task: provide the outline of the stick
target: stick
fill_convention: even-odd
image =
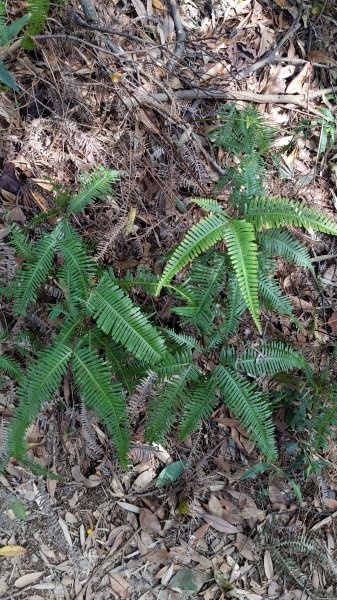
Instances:
[[[80,4],[84,14],[86,20],[90,23],[98,23],[98,16],[96,11],[93,5],[92,4],[91,0],[79,0],[79,4]]]
[[[73,16],[76,23],[77,24],[86,29],[97,31],[103,33],[109,33],[117,36],[124,37],[131,40],[142,43],[157,46],[157,43],[150,40],[147,40],[121,31],[106,27],[103,27],[97,24],[91,24],[82,19],[77,13],[73,13]]]
[[[173,51],[173,55],[178,58],[181,57],[184,50],[186,35],[185,31],[182,24],[176,0],[168,0],[171,10],[172,16],[174,23],[176,31],[176,42],[175,47]],[[167,62],[167,68],[171,67],[174,61],[173,57]]]
[[[296,32],[300,27],[300,23],[302,16],[303,10],[304,0],[302,0],[296,17],[291,26],[283,36],[274,48],[266,52],[259,61],[250,66],[245,68],[238,72],[239,79],[241,79],[251,74],[266,65],[270,63],[276,54],[284,45]]]
[[[181,90],[171,94],[174,100],[190,100],[194,99],[211,100],[217,99],[226,100],[240,100],[254,102],[264,104],[270,103],[283,104],[293,104],[307,108],[306,101],[318,98],[326,94],[333,92],[333,88],[328,88],[320,90],[315,90],[311,91],[306,94],[260,94],[251,92],[231,90],[232,91],[224,91],[220,89],[214,89],[204,90],[195,88],[188,90]],[[157,102],[166,102],[169,98],[168,93],[157,93],[150,96],[145,96],[145,98]],[[142,95],[140,94],[136,97],[141,100]]]

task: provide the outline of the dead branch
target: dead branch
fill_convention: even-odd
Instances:
[[[262,94],[244,91],[238,91],[234,90],[226,91],[219,89],[211,89],[205,90],[199,89],[181,90],[171,94],[174,100],[191,100],[195,99],[210,100],[218,99],[223,100],[240,100],[265,104],[271,103],[278,104],[292,104],[307,108],[307,104],[308,100],[312,100],[333,92],[333,88],[327,88],[322,90],[314,90],[304,94]],[[166,102],[169,98],[168,93],[158,93],[150,96],[143,94],[137,94],[137,100],[149,102]]]
[[[80,17],[77,13],[73,13],[73,17],[76,23],[77,24],[82,27],[89,30],[96,31],[102,33],[107,33],[121,37],[127,38],[127,39],[141,43],[150,45],[157,46],[157,43],[153,41],[144,39],[122,31],[106,27],[101,26],[98,24],[92,24],[87,22]]]
[[[261,59],[252,65],[241,70],[238,74],[238,78],[241,79],[255,72],[259,69],[272,62],[276,54],[295,33],[300,28],[300,24],[303,12],[304,0],[301,0],[297,15],[291,26],[282,37],[279,41],[274,48],[266,52],[261,58]]]
[[[79,3],[83,11],[86,20],[90,23],[97,23],[98,21],[98,16],[96,11],[91,1],[92,0],[79,0]]]
[[[171,68],[174,61],[174,57],[179,58],[181,57],[184,50],[185,44],[186,34],[182,24],[176,0],[168,0],[171,10],[171,12],[175,27],[176,31],[176,42],[175,47],[173,51],[173,55],[167,64],[167,68]]]

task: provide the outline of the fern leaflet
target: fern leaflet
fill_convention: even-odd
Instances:
[[[123,291],[111,281],[109,275],[105,274],[102,278],[89,297],[88,308],[95,319],[98,326],[103,331],[111,335],[114,340],[122,344],[128,351],[132,353],[138,358],[150,363],[158,362],[162,356],[165,350],[165,346],[164,339],[159,334],[157,330],[150,322],[132,302],[129,297],[125,295]]]
[[[274,461],[277,456],[274,437],[274,429],[271,417],[271,410],[263,395],[257,391],[255,386],[237,373],[231,368],[225,368],[221,365],[218,365],[213,374],[217,381],[223,395],[223,400],[230,410],[234,412],[238,417],[241,423],[250,434],[262,452],[267,456],[269,460]]]
[[[255,241],[254,229],[252,225],[242,220],[232,219],[226,226],[223,237],[226,242],[229,256],[231,260],[239,285],[242,296],[260,333],[262,332],[259,316],[258,287],[258,271],[257,248]]]
[[[225,225],[225,220],[217,215],[208,215],[203,219],[192,227],[187,233],[183,241],[178,246],[173,253],[166,266],[157,287],[156,295],[159,295],[162,287],[169,283],[174,276],[180,271],[192,260],[200,254],[204,252],[221,240],[223,236]]]
[[[312,271],[313,268],[309,253],[306,247],[298,241],[294,235],[287,231],[278,231],[268,230],[259,235],[258,240],[260,243],[263,250],[267,252],[271,256],[280,256],[293,263],[301,267]]]
[[[25,433],[36,417],[43,403],[47,402],[52,394],[60,385],[62,377],[65,375],[67,367],[71,354],[71,350],[68,346],[57,343],[55,345],[45,350],[40,354],[35,362],[31,364],[24,379],[21,382],[17,392],[19,400],[19,404],[15,411],[13,419],[11,423],[8,446],[10,454],[18,459],[23,460],[26,449],[25,437]]]
[[[14,311],[23,315],[28,304],[36,299],[38,289],[45,280],[53,264],[54,254],[57,246],[60,233],[60,226],[57,226],[53,231],[44,235],[37,245],[35,251],[35,259],[29,264],[27,264],[19,274],[16,280],[16,284],[14,288],[14,296],[15,300]]]
[[[254,225],[259,230],[267,228],[278,228],[286,226],[292,226],[303,227],[310,230],[319,231],[337,236],[337,225],[333,220],[300,202],[296,202],[287,198],[258,198],[250,201],[245,208],[246,219]]]
[[[85,207],[97,200],[102,200],[110,194],[112,193],[111,184],[117,182],[119,177],[118,172],[106,169],[99,165],[91,174],[84,175],[80,180],[81,186],[79,191],[70,201],[68,209],[68,214],[75,213],[83,211]]]
[[[60,277],[69,283],[69,294],[72,302],[76,304],[78,299],[83,300],[87,299],[89,286],[96,271],[96,267],[93,261],[88,255],[83,244],[82,239],[72,227],[68,223],[63,223],[62,230],[63,236],[59,244],[61,253],[64,259],[65,263],[63,267],[60,271]]]
[[[73,353],[73,373],[75,384],[86,405],[91,409],[95,410],[102,421],[107,427],[112,436],[116,449],[118,457],[123,467],[127,468],[127,455],[129,447],[129,433],[126,426],[127,422],[127,413],[124,398],[120,384],[111,382],[111,374],[107,363],[97,356],[96,352],[91,348],[85,347],[79,348],[78,346]]]
[[[183,412],[180,423],[179,430],[179,439],[183,440],[197,429],[203,419],[207,419],[211,414],[217,401],[216,390],[216,382],[214,378],[212,379],[206,379],[191,390],[191,397],[183,408]]]

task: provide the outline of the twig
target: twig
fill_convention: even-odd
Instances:
[[[186,34],[182,24],[181,19],[176,1],[177,0],[168,0],[171,10],[172,16],[174,23],[176,31],[176,43],[173,51],[173,55],[171,59],[167,62],[167,68],[170,69],[174,61],[174,57],[179,58],[181,57],[184,50],[185,44]]]
[[[261,94],[244,91],[238,91],[234,90],[226,91],[219,89],[213,89],[203,90],[194,88],[189,90],[181,90],[171,94],[174,100],[191,100],[195,99],[210,100],[218,99],[225,100],[240,100],[265,104],[271,103],[280,104],[293,104],[307,108],[306,102],[322,96],[329,93],[333,92],[333,88],[327,88],[320,90],[314,90],[304,94]],[[167,93],[157,93],[150,96],[144,94],[145,101],[164,102],[170,98]],[[137,99],[141,101],[142,94],[138,94]]]
[[[111,50],[99,46],[87,41],[87,40],[70,35],[66,34],[43,34],[41,35],[37,35],[33,36],[33,40],[40,41],[47,40],[51,41],[59,39],[77,43],[81,45],[82,44],[89,47],[102,52],[109,54],[111,54]]]
[[[113,558],[114,562],[118,557],[128,546],[134,537],[141,531],[141,527],[137,528],[119,549],[112,553],[110,552],[106,557],[92,572],[88,579],[85,583],[80,591],[74,596],[73,600],[77,600],[85,591],[87,587],[94,577],[98,575],[98,574]]]
[[[304,65],[308,63],[309,62],[313,67],[318,68],[330,70],[336,70],[337,68],[337,64],[333,65],[324,64],[320,63],[312,62],[309,60],[297,58],[278,57],[274,56],[270,62],[275,63],[284,63],[297,66],[298,65]]]
[[[88,23],[80,17],[77,13],[73,13],[73,16],[76,23],[77,24],[86,29],[94,31],[97,31],[101,33],[107,33],[121,37],[124,37],[130,40],[138,42],[143,44],[147,44],[157,46],[157,43],[153,41],[144,39],[121,31],[106,27],[103,27],[98,24],[92,24]]]
[[[96,11],[91,1],[92,0],[79,0],[79,3],[83,11],[86,20],[90,23],[97,23],[98,21],[98,16]]]
[[[278,42],[274,48],[268,51],[263,55],[259,61],[250,66],[245,68],[238,72],[239,79],[241,79],[263,67],[267,64],[271,63],[276,54],[284,45],[296,32],[300,27],[300,23],[303,11],[304,0],[301,0],[297,15],[291,26]]]

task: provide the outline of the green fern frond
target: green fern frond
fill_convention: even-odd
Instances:
[[[247,308],[246,304],[243,300],[238,280],[235,273],[233,272],[229,274],[227,287],[228,293],[223,323],[221,327],[221,333],[225,339],[235,334],[237,330],[240,320],[240,318]]]
[[[265,175],[263,159],[257,154],[252,154],[241,159],[240,163],[234,167],[229,171],[232,181],[232,191],[231,195],[232,203],[239,208],[242,209],[245,203],[255,197],[260,196],[264,193],[263,186],[263,182]]]
[[[258,283],[259,294],[264,305],[269,309],[282,314],[289,316],[296,326],[301,330],[301,325],[294,315],[293,310],[293,306],[290,300],[283,293],[279,283],[275,280],[260,272]]]
[[[276,460],[277,454],[275,446],[274,429],[271,417],[271,410],[262,393],[257,391],[255,385],[248,381],[229,367],[225,369],[222,365],[218,365],[213,374],[220,388],[223,395],[223,401],[233,413],[237,415],[242,425],[250,434],[262,452],[272,461]]]
[[[59,243],[60,250],[65,262],[59,273],[60,278],[68,282],[69,287],[68,291],[71,300],[74,304],[78,304],[78,299],[83,300],[87,299],[89,289],[96,272],[96,265],[85,249],[81,236],[67,223],[62,223],[62,237]]]
[[[139,265],[134,276],[129,270],[123,279],[118,278],[114,276],[110,278],[122,289],[128,290],[139,287],[145,291],[148,295],[154,296],[158,283],[158,276],[153,274],[149,269],[143,266]],[[109,270],[110,276],[111,274]]]
[[[105,360],[110,366],[112,372],[117,380],[121,382],[124,388],[129,394],[133,394],[134,391],[140,379],[146,376],[146,367],[131,357],[120,344],[113,344],[110,337],[102,332],[98,328],[94,328],[90,333],[90,339],[92,344],[98,349],[103,351]]]
[[[39,286],[46,280],[48,274],[52,267],[55,253],[60,235],[60,226],[57,226],[52,232],[45,234],[35,247],[35,257],[28,265],[27,263],[17,277],[15,282],[14,293],[15,302],[13,311],[19,314],[24,314],[29,303],[33,302],[36,298]]]
[[[292,348],[280,342],[263,343],[259,348],[248,348],[236,361],[236,368],[244,371],[249,375],[256,377],[271,376],[283,371],[302,370],[310,376],[311,370],[310,366],[306,360]]]
[[[120,179],[117,171],[109,170],[99,165],[91,174],[87,174],[80,178],[80,188],[78,192],[70,201],[67,213],[69,214],[83,211],[85,207],[97,200],[102,200],[107,196],[112,194],[112,190],[111,185]]]
[[[171,341],[175,342],[178,346],[185,347],[192,349],[196,349],[200,351],[201,349],[197,340],[192,336],[187,335],[183,333],[178,333],[171,329],[167,328],[162,328],[161,330],[163,334],[167,336]]]
[[[45,349],[29,367],[27,373],[20,383],[17,393],[19,400],[19,404],[15,411],[11,424],[8,443],[10,455],[24,461],[24,456],[26,449],[25,433],[36,417],[43,403],[47,402],[52,394],[60,385],[63,376],[65,375],[72,351],[68,346],[56,342],[52,347]]]
[[[257,152],[261,154],[265,153],[270,147],[275,136],[275,129],[270,126],[262,114],[253,105],[249,104],[241,111],[237,110],[234,104],[228,104],[221,107],[218,116],[221,123],[218,127],[212,130],[209,136],[215,146],[222,146],[226,151],[238,156],[246,154],[250,155]]]
[[[55,342],[62,344],[70,345],[74,340],[81,332],[81,330],[85,328],[84,321],[84,316],[81,314],[75,315],[77,316],[68,315],[63,324],[57,336],[56,337]]]
[[[191,261],[199,255],[207,250],[221,240],[223,236],[226,222],[223,218],[218,215],[208,215],[203,219],[192,227],[187,233],[183,241],[178,246],[173,253],[166,266],[157,286],[156,295],[159,295],[162,287],[169,283],[173,277],[187,265]]]
[[[226,218],[226,214],[222,207],[220,205],[215,199],[201,198],[190,198],[189,202],[197,205],[202,208],[208,212],[212,212],[213,213],[218,214]]]
[[[305,246],[298,241],[294,235],[287,231],[278,231],[270,230],[264,232],[258,236],[258,241],[263,250],[271,256],[279,256],[299,266],[313,271],[313,268],[309,252]]]
[[[147,414],[145,432],[145,440],[150,443],[156,442],[162,443],[176,420],[181,407],[188,404],[191,400],[191,394],[188,388],[188,384],[198,379],[199,375],[198,369],[191,363],[187,368],[183,369],[180,374],[175,376],[159,390],[156,396],[150,400],[147,410]]]
[[[27,0],[27,8],[30,14],[29,24],[22,44],[25,49],[30,50],[35,46],[30,38],[30,37],[35,35],[43,31],[48,16],[50,5],[50,0]]]
[[[226,243],[229,256],[238,281],[241,293],[244,300],[260,333],[262,332],[259,316],[258,285],[258,271],[257,248],[255,241],[254,229],[253,225],[243,220],[238,220],[234,219],[229,221],[224,230],[223,237]]]
[[[333,401],[331,406],[324,407],[319,416],[314,419],[314,430],[312,444],[313,450],[316,452],[320,452],[326,447],[328,438],[331,433],[331,427],[336,424],[337,418],[337,395],[335,390]]]
[[[8,227],[8,231],[10,238],[9,242],[15,249],[18,255],[23,258],[27,260],[32,260],[35,256],[35,250],[33,245],[27,234],[26,235],[19,226],[13,224]]]
[[[180,374],[184,369],[188,369],[193,363],[192,357],[192,353],[190,350],[186,350],[182,352],[171,353],[167,352],[164,358],[151,369],[155,372],[157,376],[158,381],[166,381],[174,376]]]
[[[207,378],[191,390],[191,397],[183,408],[183,413],[180,421],[179,430],[179,438],[182,442],[187,436],[196,431],[202,420],[207,419],[212,413],[217,402],[216,389],[216,380]]]
[[[92,348],[86,347],[74,349],[73,356],[73,373],[75,385],[88,408],[95,410],[101,420],[107,427],[112,436],[119,460],[124,468],[127,468],[127,455],[129,448],[129,438],[128,421],[124,397],[120,384],[111,381],[111,373],[107,363],[97,356],[96,352]]]
[[[120,343],[137,358],[143,360],[152,364],[160,360],[165,351],[165,343],[163,338],[158,331],[142,313],[138,307],[134,305],[129,297],[125,295],[123,291],[111,281],[108,274],[104,274],[90,296],[88,303],[88,307],[98,326],[105,333],[110,334],[115,341]]]
[[[308,588],[308,578],[305,573],[301,571],[300,567],[291,558],[283,556],[276,546],[271,549],[272,558],[274,559],[275,564],[284,576],[288,584],[294,584],[300,589],[309,591]]]
[[[7,375],[19,381],[23,378],[23,374],[22,370],[20,366],[12,357],[8,356],[6,356],[2,354],[1,356],[0,354],[0,371],[2,371]]]
[[[337,224],[330,218],[307,206],[303,203],[294,201],[287,198],[257,198],[247,203],[245,210],[246,220],[250,222],[255,226],[257,230],[272,229],[289,226],[303,227],[309,230],[319,231],[333,235],[337,235]]]
[[[190,287],[193,300],[193,306],[183,307],[175,307],[170,310],[175,313],[185,317],[188,323],[197,327],[207,334],[211,333],[210,332],[215,315],[215,299],[220,293],[225,283],[225,259],[224,255],[218,254],[205,264],[201,262],[196,262],[192,267],[190,275],[186,283]]]

